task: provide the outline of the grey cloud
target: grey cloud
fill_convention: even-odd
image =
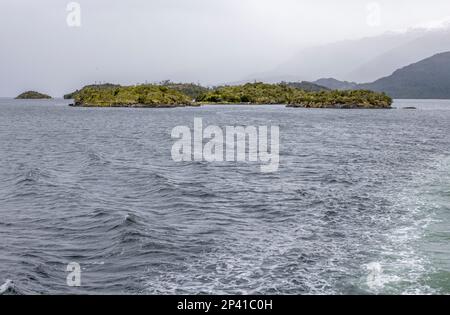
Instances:
[[[2,45],[0,52],[0,96],[13,96],[24,90],[35,89],[57,96],[94,81],[106,81],[126,84],[167,79],[198,82],[209,84],[237,81],[252,74],[272,69],[296,56],[298,51],[309,46],[347,39],[376,35],[392,29],[402,28],[450,16],[449,1],[378,1],[382,9],[381,25],[375,28],[366,24],[368,2],[357,0],[338,1],[328,0],[309,1],[283,0],[129,0],[125,1],[89,0],[79,0],[82,10],[82,28],[69,28],[66,24],[66,6],[69,1],[55,0],[1,0],[0,5],[0,38]]]

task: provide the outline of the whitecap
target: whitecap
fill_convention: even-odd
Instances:
[[[5,293],[14,289],[14,284],[12,280],[7,280],[4,284],[0,286],[0,295],[5,294]]]

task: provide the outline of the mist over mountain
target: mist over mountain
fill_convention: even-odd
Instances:
[[[379,79],[372,83],[358,85],[358,89],[366,89],[383,92],[394,98],[425,99],[450,99],[450,52],[447,52],[438,54],[402,68],[396,71],[390,76]]]
[[[295,57],[283,63],[274,70],[250,76],[246,80],[258,80],[268,82],[275,82],[283,80],[301,80],[314,81],[320,78],[334,78],[339,80],[359,83],[372,82],[382,77],[390,75],[397,69],[440,52],[450,50],[450,27],[446,27],[432,29],[416,28],[400,32],[389,32],[382,35],[354,40],[341,41],[330,44],[313,47],[298,52]],[[324,85],[316,81],[320,85]]]
[[[421,36],[405,43],[401,40],[402,44],[380,55],[349,73],[342,77],[345,79],[360,82],[371,82],[379,78],[390,74],[399,68],[418,61],[438,53],[450,50],[450,29],[439,29],[426,32]]]
[[[313,83],[335,90],[371,90],[379,92],[383,92],[394,98],[413,99],[450,99],[450,52],[443,52],[401,68],[395,71],[391,75],[379,79],[371,83],[358,84],[353,82],[343,81],[337,80],[333,78],[319,79]]]
[[[358,84],[354,82],[344,81],[340,81],[336,79],[332,78],[323,78],[313,82],[313,83],[327,88],[333,90],[350,90],[358,88]]]

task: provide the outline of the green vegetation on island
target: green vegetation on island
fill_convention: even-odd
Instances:
[[[238,104],[263,105],[278,104],[290,107],[319,108],[390,108],[393,100],[385,94],[365,90],[345,91],[329,90],[322,88],[309,86],[313,91],[304,90],[309,87],[302,81],[298,84],[292,83],[269,84],[265,83],[249,83],[242,85],[207,88],[196,84],[174,83],[165,80],[158,85],[149,84],[132,86],[123,86],[108,84],[86,86],[73,94],[75,101],[75,106],[96,107],[165,107],[198,106],[204,104]]]
[[[193,83],[176,83],[172,82],[169,80],[160,83],[161,85],[180,92],[188,96],[193,100],[197,100],[200,96],[208,92],[210,89],[201,85]]]
[[[158,85],[170,88],[170,89],[178,91],[188,96],[193,100],[197,99],[201,95],[209,91],[209,88],[193,83],[175,83],[169,80],[165,80],[156,85]],[[105,83],[103,84],[96,84],[88,85],[82,88],[83,89],[88,88],[103,89],[118,88],[122,87],[121,85],[109,83]],[[76,94],[80,92],[80,89],[75,91],[64,95],[64,99],[75,99]]]
[[[282,84],[252,83],[248,83],[243,85],[227,86],[219,87],[200,96],[196,101],[204,103],[235,104],[289,104],[295,92],[299,92],[301,91]]]
[[[96,84],[88,85],[83,87],[82,90],[86,88],[107,89],[112,88],[116,88],[121,87],[121,86],[117,84],[105,83],[103,84]],[[64,95],[64,99],[74,99],[76,95],[76,94],[80,92],[80,90],[76,90],[76,91]]]
[[[180,92],[164,86],[152,85],[122,86],[106,86],[89,86],[82,89],[75,93],[74,98],[75,102],[74,106],[95,107],[179,107],[192,105],[191,98]]]
[[[367,90],[343,91],[334,90],[330,91],[315,92],[305,93],[301,93],[295,97],[293,101],[286,106],[291,107],[318,108],[364,108],[368,109],[373,108],[391,108],[392,102],[393,102],[392,98],[383,93],[379,93]]]
[[[249,83],[241,86],[227,86],[216,89],[201,96],[198,101],[203,103],[224,104],[284,104],[290,107],[321,108],[390,108],[392,104],[392,99],[387,95],[370,91],[327,91],[309,92],[304,90],[292,87],[286,84]]]
[[[17,96],[16,99],[51,99],[52,97],[48,95],[44,94],[34,91],[27,91]]]
[[[325,91],[329,90],[328,88],[314,83],[305,81],[299,82],[283,82],[285,81],[281,82],[282,85],[286,85],[290,87],[303,90],[309,92],[314,92]]]

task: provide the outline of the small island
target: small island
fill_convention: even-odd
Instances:
[[[16,99],[51,99],[52,97],[48,95],[44,94],[34,91],[28,91],[26,92],[25,92],[16,97]]]
[[[181,107],[194,105],[190,97],[180,92],[165,86],[155,85],[120,86],[106,86],[88,86],[76,92],[73,97],[75,102],[72,106],[91,107],[138,107],[142,108],[147,107]]]
[[[283,104],[289,107],[314,108],[391,108],[392,103],[392,99],[383,93],[379,93],[365,90],[345,91],[328,90],[314,91],[309,91],[300,88],[296,88],[291,84],[282,83],[278,84],[250,83],[245,85],[235,86],[227,86],[218,88],[203,95],[197,101],[209,104],[274,104]]]
[[[380,93],[367,90],[352,90],[342,91],[332,90],[334,91],[317,92],[309,93],[297,96],[294,101],[288,104],[287,107],[316,108],[355,109],[388,109],[392,108],[393,99],[384,93]]]
[[[197,99],[201,95],[209,91],[209,88],[193,83],[175,83],[169,80],[165,80],[155,85],[166,87],[172,90],[178,91],[188,96],[193,100]],[[84,89],[88,88],[101,89],[106,89],[121,88],[122,86],[117,84],[107,83],[102,84],[98,84],[88,85],[82,88]],[[76,95],[81,91],[77,90],[64,95],[64,99],[75,99]]]
[[[391,108],[392,99],[383,93],[374,92],[366,90],[338,91],[308,85],[303,82],[298,84],[282,82],[278,84],[256,83],[248,83],[243,85],[227,86],[209,88],[194,84],[176,83],[166,81],[159,84],[150,84],[130,86],[123,86],[111,84],[93,85],[87,86],[68,95],[76,101],[72,106],[91,107],[172,107],[199,106],[208,104],[251,105],[284,105],[297,108],[362,108],[366,109],[377,108]]]

